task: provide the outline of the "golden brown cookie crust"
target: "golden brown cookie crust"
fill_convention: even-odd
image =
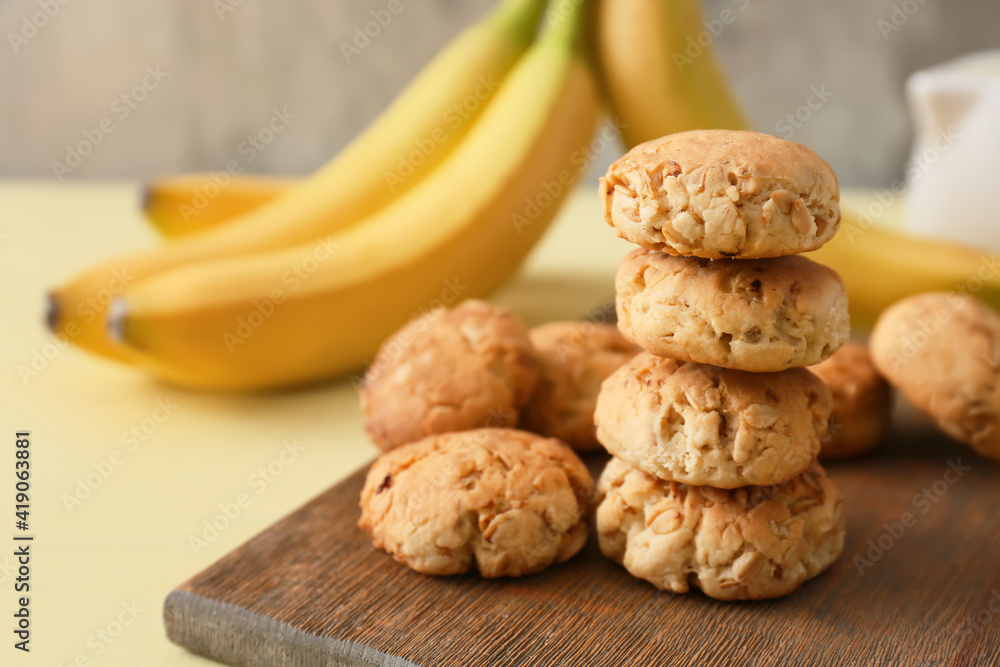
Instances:
[[[605,219],[622,238],[645,247],[683,256],[757,258],[782,256],[816,250],[835,235],[840,223],[839,189],[835,174],[828,164],[806,146],[753,131],[698,130],[674,134],[638,145],[613,164],[599,185]]]
[[[366,431],[377,446],[384,451],[418,440],[428,435],[484,427],[517,426],[518,411],[529,401],[538,377],[538,366],[526,327],[517,315],[507,309],[477,300],[467,300],[451,310],[438,309],[409,323],[384,343],[366,375],[360,396]]]
[[[558,438],[578,451],[589,451],[599,449],[594,422],[594,411],[597,395],[604,379],[640,350],[623,337],[615,325],[586,322],[552,322],[530,330],[530,337],[540,363],[540,376],[534,394],[522,413],[522,428],[550,437]]]
[[[424,574],[446,575],[478,570],[484,577],[519,576],[533,573],[574,556],[586,542],[588,516],[594,495],[593,481],[587,469],[569,447],[557,441],[514,429],[480,429],[434,436],[383,454],[370,468],[361,496],[361,529],[372,538],[374,546],[390,553],[396,560]]]
[[[598,439],[611,454],[648,473],[665,480],[728,489],[742,486],[780,484],[802,473],[819,453],[821,438],[826,435],[832,404],[830,390],[806,369],[792,369],[778,373],[751,373],[662,358],[643,352],[617,370],[603,383],[595,413]]]
[[[842,552],[845,533],[845,509],[837,490],[818,463],[813,463],[806,472],[781,486],[745,487],[729,491],[667,482],[635,469],[616,457],[611,459],[599,480],[598,489],[603,498],[597,510],[597,532],[602,553],[624,566],[631,574],[665,590],[686,594],[692,585],[711,597],[722,600],[750,600],[785,596],[830,566]]]
[[[1000,317],[986,305],[969,296],[951,292],[936,292],[909,297],[895,304],[882,313],[871,335],[870,344],[875,365],[916,407],[929,415],[943,431],[952,437],[971,446],[982,455],[1000,460]]]
[[[875,367],[867,346],[855,341],[849,341],[824,362],[808,368],[830,388],[833,398],[833,407],[828,436],[822,440],[820,459],[837,459],[860,455],[872,450],[884,440],[890,426],[891,410],[891,386]]]
[[[850,329],[846,289],[836,272],[801,256],[754,260],[710,260],[672,256],[661,252],[637,249],[627,254],[616,275],[616,303],[619,328],[628,339],[656,355],[755,372],[770,372],[819,363],[849,339]]]

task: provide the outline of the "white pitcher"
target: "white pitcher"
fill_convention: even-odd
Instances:
[[[916,137],[911,157],[904,169],[907,188],[906,228],[917,234],[950,239],[1000,251],[1000,51],[988,51],[971,55],[913,74],[907,82],[907,93],[916,131]]]

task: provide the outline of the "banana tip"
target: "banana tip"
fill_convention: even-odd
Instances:
[[[46,296],[47,303],[46,308],[45,319],[46,325],[50,332],[56,333],[59,324],[61,312],[60,304],[56,293],[49,291]]]
[[[124,298],[119,297],[112,300],[109,309],[107,317],[107,330],[110,337],[117,342],[122,342],[124,339],[124,328],[127,315],[127,305]]]

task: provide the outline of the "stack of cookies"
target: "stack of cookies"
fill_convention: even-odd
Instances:
[[[830,165],[802,145],[758,133],[716,130],[685,132],[642,144],[614,163],[600,184],[604,215],[620,236],[641,246],[626,256],[616,278],[616,304],[621,334],[644,350],[603,382],[595,414],[598,441],[613,455],[599,482],[598,534],[602,551],[635,576],[680,594],[695,586],[717,599],[759,599],[786,595],[830,565],[843,549],[845,512],[837,490],[815,459],[827,434],[833,401],[828,387],[804,367],[823,361],[849,339],[846,288],[836,273],[797,254],[817,249],[834,235],[840,223],[838,183]]]

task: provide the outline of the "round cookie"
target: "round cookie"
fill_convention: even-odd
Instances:
[[[755,260],[710,260],[673,256],[657,251],[637,249],[627,254],[616,275],[616,302],[619,328],[626,338],[655,355],[755,372],[770,372],[815,364],[826,358],[849,338],[850,326],[845,285],[835,271],[800,256]]]
[[[485,577],[528,575],[571,558],[586,542],[588,517],[594,492],[592,478],[580,459],[565,444],[522,431],[490,428],[432,436],[382,455],[370,468],[361,495],[361,529],[372,538],[373,544],[409,567],[424,574],[447,575],[477,570]]]
[[[617,370],[603,383],[595,413],[598,439],[611,454],[648,473],[665,480],[727,489],[751,485],[781,484],[802,473],[819,452],[821,438],[825,437],[832,406],[830,390],[806,369],[792,369],[779,373],[751,373],[658,357],[642,352]]]
[[[875,365],[916,407],[929,415],[946,434],[969,445],[982,455],[1000,460],[1000,317],[988,306],[968,296],[952,292],[939,292],[913,296],[896,303],[882,313],[871,335],[870,344]]]
[[[891,387],[876,369],[866,346],[854,341],[849,341],[824,362],[808,368],[828,386],[833,396],[833,407],[828,436],[821,441],[820,459],[845,458],[862,454],[872,450],[884,439],[890,426],[891,408]]]
[[[377,446],[384,451],[418,440],[428,435],[491,426],[517,426],[518,411],[529,401],[538,377],[538,364],[525,326],[517,315],[506,309],[482,301],[468,300],[451,310],[439,309],[412,321],[383,343],[365,378],[360,397],[366,430]]]
[[[599,185],[605,219],[622,238],[642,246],[678,255],[711,258],[758,258],[783,256],[815,250],[832,238],[840,225],[839,188],[833,169],[810,149],[800,144],[757,132],[724,130],[698,130],[674,134],[638,145],[613,164]]]
[[[599,449],[594,422],[594,411],[597,395],[604,379],[640,350],[624,339],[615,325],[586,322],[552,322],[530,330],[530,337],[540,364],[540,377],[531,400],[522,412],[521,423],[523,428],[546,436],[558,438],[580,452]]]
[[[624,566],[632,575],[650,582],[661,589],[685,594],[693,585],[711,597],[722,600],[751,600],[785,596],[830,566],[842,552],[845,534],[845,508],[836,488],[817,462],[801,475],[782,485],[745,487],[729,491],[667,482],[633,468],[616,457],[611,459],[599,480],[598,489],[603,498],[597,510],[597,532],[602,553]]]

